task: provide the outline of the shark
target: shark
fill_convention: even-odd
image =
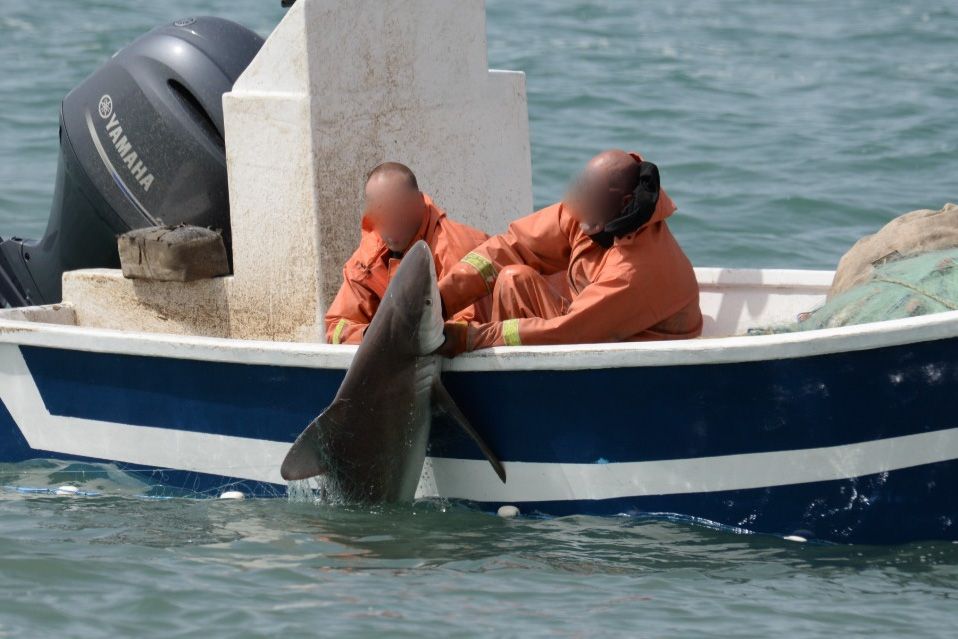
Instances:
[[[420,240],[405,253],[330,405],[304,429],[292,445],[281,466],[281,476],[288,481],[324,475],[326,487],[335,499],[346,503],[389,503],[411,501],[415,495],[426,456],[433,415],[443,412],[474,441],[503,483],[507,480],[503,464],[453,400],[441,380],[442,358],[434,353],[444,342],[442,313],[433,254],[427,244]]]

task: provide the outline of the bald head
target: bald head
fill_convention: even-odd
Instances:
[[[640,165],[633,156],[622,150],[613,149],[601,152],[590,160],[583,171],[583,177],[596,183],[605,182],[611,188],[620,190],[626,193],[631,193],[638,185],[640,174]]]
[[[380,186],[387,186],[391,188],[395,188],[399,186],[404,186],[408,189],[418,191],[419,189],[417,180],[411,169],[405,165],[397,162],[384,162],[374,168],[368,173],[366,183],[367,191],[372,184],[376,189]]]
[[[620,216],[624,208],[633,198],[633,193],[639,183],[641,171],[640,163],[632,156],[624,151],[615,149],[602,152],[591,159],[568,191],[565,202],[570,206],[570,213],[579,221],[581,230],[588,235],[596,237],[605,229],[605,225]]]
[[[426,210],[424,200],[413,172],[405,165],[395,162],[386,162],[372,169],[368,175],[365,187],[366,215],[390,251],[397,254],[403,253],[413,241],[421,225]]]

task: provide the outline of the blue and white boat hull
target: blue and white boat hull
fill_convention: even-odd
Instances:
[[[436,425],[418,494],[473,501],[489,508],[512,503],[525,513],[564,514],[676,513],[749,530],[853,542],[894,542],[921,539],[958,539],[958,428],[954,409],[958,392],[958,312],[806,333],[636,344],[496,349],[451,361],[443,378],[452,395],[505,462],[509,482],[501,484],[472,442],[441,420]],[[355,348],[323,345],[263,342],[123,332],[0,319],[0,463],[42,457],[100,460],[151,473],[152,481],[201,491],[235,483],[251,494],[282,494],[279,464],[297,433],[332,400]]]

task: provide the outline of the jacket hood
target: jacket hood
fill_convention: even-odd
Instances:
[[[671,198],[664,189],[660,187],[659,195],[657,203],[652,215],[648,221],[640,227],[640,229],[664,220],[671,216],[678,209]],[[640,163],[644,161],[640,154],[633,152],[628,153],[635,161]]]

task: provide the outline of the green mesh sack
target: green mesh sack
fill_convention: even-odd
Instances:
[[[790,325],[775,328],[750,330],[749,334],[761,334],[802,331],[861,324],[878,321],[906,318],[958,309],[958,249],[948,249],[897,260],[877,266],[870,279],[835,297],[800,321]]]

